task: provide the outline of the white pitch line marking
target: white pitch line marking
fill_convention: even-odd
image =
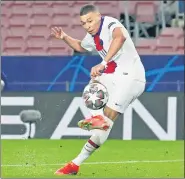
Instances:
[[[176,162],[184,162],[184,160],[179,159],[177,160],[137,160],[139,161],[135,160],[137,161],[132,160],[126,161],[110,162],[112,161],[106,162],[88,162],[82,164],[84,165],[92,165],[107,164],[126,164],[141,163],[161,163]],[[57,164],[30,164],[24,165],[26,164],[22,165],[24,164],[2,164],[1,167],[24,167],[39,166],[56,166],[60,165],[58,166],[62,165],[60,166],[67,164],[65,163],[59,163]]]

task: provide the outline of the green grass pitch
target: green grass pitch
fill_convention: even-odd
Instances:
[[[137,140],[128,141],[116,140],[109,140],[86,160],[84,164],[82,164],[78,175],[72,176],[55,176],[54,172],[64,164],[74,158],[80,151],[86,140],[79,139],[73,140],[64,139],[60,140],[50,140],[33,139],[29,140],[2,140],[1,143],[2,164],[1,169],[2,178],[56,178],[106,178],[171,178],[184,178],[184,145],[183,141],[153,141],[147,140],[143,141]]]

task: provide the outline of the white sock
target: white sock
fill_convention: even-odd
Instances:
[[[97,129],[93,130],[94,132],[94,133],[86,143],[78,156],[73,160],[71,161],[75,164],[79,166],[96,150],[97,149],[106,141],[108,137],[113,125],[113,121],[105,116],[104,115],[104,119],[109,123],[110,127],[107,131]]]

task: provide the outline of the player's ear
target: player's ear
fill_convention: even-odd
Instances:
[[[98,18],[99,18],[100,20],[101,16],[100,12],[96,12]]]

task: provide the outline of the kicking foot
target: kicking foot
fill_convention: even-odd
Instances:
[[[55,175],[76,175],[77,174],[79,170],[79,166],[76,165],[72,162],[67,163],[64,167],[63,167],[59,169],[55,172]]]
[[[109,129],[110,126],[108,124],[105,120],[101,115],[96,115],[98,116],[94,116],[88,119],[85,119],[78,122],[78,126],[83,129],[86,130],[91,130],[96,129],[105,130],[105,131]]]

